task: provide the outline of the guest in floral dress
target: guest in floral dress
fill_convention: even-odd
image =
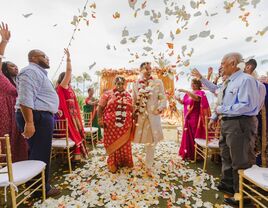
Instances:
[[[9,134],[10,138],[12,157],[12,162],[22,161],[23,160],[27,160],[28,156],[28,148],[26,139],[21,135],[17,128],[15,117],[15,109],[14,107],[16,102],[17,92],[15,82],[16,77],[18,73],[18,69],[16,65],[10,62],[2,62],[3,55],[10,36],[7,25],[0,25],[0,32],[2,39],[0,43],[0,104],[1,108],[0,131],[0,137],[4,136],[5,134]]]

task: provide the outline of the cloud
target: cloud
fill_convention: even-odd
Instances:
[[[90,71],[92,73],[103,68],[131,68],[139,66],[141,61],[153,61],[153,56],[142,57],[133,63],[129,63],[130,57],[127,47],[134,53],[142,54],[144,52],[143,48],[148,46],[152,47],[155,53],[161,52],[166,54],[165,56],[172,64],[176,59],[176,55],[181,51],[181,46],[186,45],[188,49],[195,48],[194,53],[190,59],[191,67],[199,67],[205,73],[207,67],[211,65],[217,68],[223,55],[228,52],[233,51],[237,51],[242,53],[246,57],[254,55],[259,63],[268,56],[268,50],[266,46],[268,39],[268,33],[261,37],[256,35],[257,31],[263,29],[267,24],[268,14],[266,11],[268,7],[268,1],[262,0],[255,10],[250,5],[249,27],[245,27],[245,25],[238,17],[244,13],[235,7],[228,15],[223,9],[223,2],[219,1],[210,1],[205,5],[200,5],[200,11],[203,15],[196,17],[192,17],[187,25],[188,29],[175,36],[174,44],[175,44],[173,57],[167,55],[170,51],[166,52],[167,48],[166,43],[170,41],[170,30],[175,34],[177,28],[181,28],[182,23],[177,23],[170,17],[166,18],[164,14],[165,8],[163,1],[148,1],[145,9],[150,11],[155,10],[156,12],[161,11],[162,16],[157,24],[151,22],[148,16],[143,16],[144,10],[139,11],[137,17],[134,19],[134,11],[128,6],[128,1],[116,0],[112,1],[96,0],[97,7],[96,12],[97,19],[89,21],[89,27],[82,23],[70,48],[74,74],[80,74],[84,71],[87,71],[90,64],[96,62],[96,66]],[[66,47],[70,38],[74,28],[70,23],[74,14],[78,14],[78,8],[82,9],[84,1],[74,1],[54,0],[54,2],[30,0],[2,0],[0,10],[3,21],[7,22],[10,26],[12,34],[11,40],[6,51],[6,57],[15,63],[21,68],[27,64],[27,55],[28,51],[34,48],[38,48],[46,52],[50,58],[51,67],[49,75],[52,76],[57,68],[63,54],[63,48]],[[120,45],[122,39],[121,34],[125,26],[129,32],[129,37],[133,37],[137,35],[142,35],[150,29],[152,30],[153,45],[143,42],[143,36],[137,40],[134,44]],[[211,34],[215,35],[214,39],[206,38],[198,38],[190,43],[188,39],[190,35],[196,34],[210,29]],[[164,38],[160,40],[157,39],[158,35],[157,30],[164,32]],[[246,42],[245,39],[252,35],[257,42]],[[266,70],[268,66],[259,64],[258,68],[261,72]],[[211,17],[206,17],[205,10],[210,14],[218,12],[218,15]],[[115,20],[112,16],[116,12],[120,12],[120,18]],[[34,13],[30,18],[23,18],[22,14],[28,13]],[[199,10],[190,9],[192,16]],[[106,49],[107,44],[111,44],[111,50]],[[65,70],[65,62],[60,69],[60,71]],[[190,3],[186,1],[186,8],[190,7]],[[142,3],[138,1],[136,8]],[[114,44],[118,50],[113,50]],[[185,67],[180,69],[188,71]],[[57,28],[51,26],[57,24]],[[227,40],[222,38],[227,36]]]

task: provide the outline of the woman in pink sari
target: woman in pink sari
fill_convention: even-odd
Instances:
[[[188,159],[193,160],[194,158],[194,149],[195,151],[194,143],[195,145],[194,138],[201,138],[205,139],[205,116],[210,117],[211,114],[209,104],[204,91],[201,90],[201,83],[199,80],[193,79],[191,85],[193,91],[192,92],[182,89],[178,91],[186,93],[181,101],[180,97],[176,99],[180,102],[180,103],[184,105],[184,122],[182,138],[180,147],[179,151],[179,155],[184,159]]]
[[[59,76],[57,83],[56,90],[59,97],[59,101],[60,101],[59,105],[58,118],[61,119],[68,119],[68,124],[69,136],[75,143],[76,147],[74,151],[74,161],[81,161],[81,155],[87,158],[87,153],[86,148],[84,142],[85,135],[80,110],[76,96],[71,86],[71,74],[72,70],[70,56],[68,49],[64,49],[67,56],[67,63],[66,72],[62,72]]]
[[[100,126],[104,127],[104,146],[109,157],[107,161],[109,171],[113,173],[117,171],[119,167],[125,166],[129,167],[133,167],[133,164],[131,146],[132,114],[133,109],[132,106],[132,99],[130,94],[124,89],[125,79],[122,77],[116,77],[115,82],[116,88],[110,91],[105,92],[102,96],[99,102],[98,114],[99,122]]]
[[[10,33],[8,29],[7,25],[2,24],[0,27],[0,34],[2,39],[0,43],[0,104],[1,108],[0,131],[0,135],[2,138],[5,134],[9,134],[10,138],[11,149],[12,155],[12,162],[22,161],[23,160],[27,160],[28,156],[28,148],[26,139],[24,138],[18,130],[16,123],[15,114],[15,106],[17,94],[16,86],[14,81],[18,73],[18,69],[16,65],[10,62],[2,62],[2,60],[6,46],[10,37]],[[0,162],[1,160],[4,158],[0,158]]]

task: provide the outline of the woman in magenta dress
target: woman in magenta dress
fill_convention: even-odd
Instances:
[[[0,43],[0,105],[1,109],[0,130],[0,137],[4,136],[5,134],[9,134],[10,138],[12,157],[12,162],[22,161],[23,160],[27,160],[28,156],[28,149],[27,142],[19,132],[16,125],[15,114],[15,106],[14,108],[16,102],[17,92],[15,83],[15,79],[18,73],[18,69],[16,65],[10,62],[2,62],[2,56],[4,55],[4,51],[10,37],[7,25],[0,26],[0,32],[2,39]]]
[[[112,90],[105,92],[102,96],[99,102],[98,115],[99,121],[99,125],[104,128],[104,137],[103,141],[108,157],[107,163],[109,171],[113,173],[117,171],[119,167],[125,166],[129,167],[133,167],[132,152],[131,148],[132,132],[132,111],[133,113],[132,100],[131,95],[124,89],[125,81],[124,77],[116,77],[115,82],[116,88]]]
[[[205,116],[210,117],[211,113],[210,112],[209,104],[204,91],[201,90],[201,83],[199,80],[193,79],[191,85],[192,91],[181,89],[178,91],[186,93],[185,94],[182,101],[179,97],[177,99],[180,103],[184,105],[184,123],[181,143],[179,151],[179,155],[184,159],[188,159],[193,160],[194,158],[194,153],[195,149],[194,144],[195,144],[194,139],[197,138],[201,138],[205,139]]]

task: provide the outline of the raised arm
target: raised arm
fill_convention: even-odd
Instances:
[[[192,92],[184,89],[179,89],[179,92],[183,92],[187,94],[195,101],[200,101],[200,97]]]
[[[67,59],[66,57],[66,72],[64,77],[61,83],[60,84],[63,88],[67,89],[70,81],[71,80],[72,70],[70,55],[69,51],[68,49],[64,49],[64,51],[66,55]]]
[[[183,100],[178,96],[175,96],[175,99],[181,104],[183,104]]]
[[[9,40],[11,35],[7,24],[5,24],[2,22],[0,26],[0,33],[1,37],[0,48],[0,75],[2,72],[2,61],[4,54],[6,46]]]
[[[213,73],[213,68],[211,67],[208,68],[207,80],[211,80],[210,79]]]
[[[196,69],[193,69],[191,73],[192,76],[198,80],[200,80],[202,84],[206,87],[207,87],[210,92],[215,93],[215,92],[219,87],[215,84],[210,81],[202,76],[200,72]]]

